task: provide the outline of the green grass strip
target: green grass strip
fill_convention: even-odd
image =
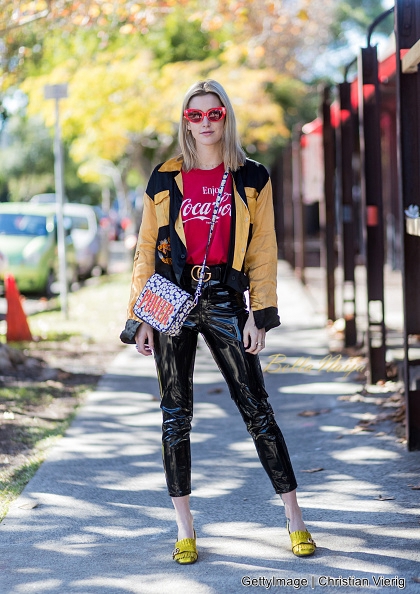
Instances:
[[[57,421],[54,427],[45,428],[43,432],[39,432],[37,436],[37,441],[33,444],[34,448],[33,453],[23,465],[11,469],[0,472],[0,522],[4,519],[7,514],[10,505],[21,493],[47,456],[51,448],[64,434],[70,425],[76,414],[76,408],[64,421]]]

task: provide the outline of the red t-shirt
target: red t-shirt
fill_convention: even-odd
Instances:
[[[208,170],[194,169],[188,172],[182,171],[184,197],[181,206],[181,211],[187,246],[187,263],[195,265],[203,262],[215,202],[225,169],[222,162],[218,167]],[[213,232],[207,260],[207,265],[215,265],[227,262],[231,224],[232,184],[232,179],[230,174],[227,179]]]

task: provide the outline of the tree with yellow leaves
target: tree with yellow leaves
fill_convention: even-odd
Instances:
[[[116,163],[123,162],[125,172],[136,166],[147,177],[153,164],[176,151],[177,129],[183,95],[192,82],[201,78],[216,78],[225,86],[233,99],[243,141],[249,152],[261,151],[277,138],[287,136],[288,132],[283,122],[282,108],[264,91],[267,85],[276,81],[279,76],[271,69],[252,70],[243,65],[233,66],[228,56],[221,55],[218,63],[211,59],[200,62],[193,61],[169,63],[157,70],[153,65],[153,58],[147,50],[133,52],[131,48],[122,48],[116,52],[104,52],[93,62],[89,59],[85,64],[70,58],[56,67],[48,75],[28,77],[21,86],[29,98],[28,110],[30,114],[42,114],[47,124],[52,126],[54,119],[52,105],[44,100],[44,85],[64,81],[68,82],[69,97],[61,102],[61,119],[63,136],[71,142],[71,153],[75,161],[80,163],[93,162],[92,171],[96,159],[106,159]],[[86,174],[90,169],[85,165],[82,171]]]
[[[327,43],[335,12],[336,0],[215,0],[211,3],[202,0],[0,0],[0,37],[4,40],[1,48],[3,73],[13,80],[17,78],[19,69],[25,74],[25,63],[32,60],[37,61],[42,53],[43,40],[55,31],[65,34],[73,34],[79,29],[95,31],[101,38],[103,44],[116,35],[146,37],[158,29],[175,13],[182,14],[183,22],[194,24],[196,30],[209,34],[212,44],[217,46],[220,41],[217,34],[222,31],[222,43],[228,42],[238,47],[244,61],[254,67],[263,65],[275,68],[279,72],[301,74],[302,64],[316,47],[317,53]]]
[[[176,151],[176,138],[180,104],[186,90],[196,79],[211,77],[220,81],[227,89],[233,100],[244,145],[250,154],[262,152],[288,136],[282,107],[275,98],[284,95],[283,88],[289,93],[289,101],[295,101],[305,93],[305,85],[291,78],[301,76],[305,67],[327,42],[336,2],[331,0],[171,0],[0,0],[0,45],[1,91],[19,86],[29,97],[28,114],[41,115],[49,126],[53,123],[53,105],[44,100],[44,85],[65,82],[69,84],[69,97],[61,102],[62,135],[70,147],[71,154],[86,179],[98,179],[96,163],[99,158],[119,164],[124,180],[134,168],[147,177],[153,164]]]

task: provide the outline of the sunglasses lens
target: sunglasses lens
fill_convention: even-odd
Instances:
[[[202,112],[198,110],[196,111],[192,110],[188,110],[188,118],[191,122],[196,123],[201,122],[203,119],[203,114]]]
[[[214,122],[218,121],[223,118],[224,114],[223,110],[221,109],[215,108],[208,111],[207,116],[209,120]]]

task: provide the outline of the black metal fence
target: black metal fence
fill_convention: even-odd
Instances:
[[[285,149],[275,171],[273,183],[275,189],[279,254],[293,265],[303,281],[306,266],[314,263],[314,239],[308,231],[310,206],[305,198],[305,153],[314,160],[319,150],[323,164],[323,187],[315,181],[312,201],[319,201],[319,259],[326,273],[326,309],[329,320],[336,320],[335,275],[339,251],[343,274],[342,309],[345,326],[344,338],[346,347],[356,346],[358,333],[357,324],[355,273],[356,263],[366,266],[367,294],[367,349],[369,380],[372,384],[386,378],[386,338],[384,296],[384,265],[387,261],[391,266],[402,270],[404,332],[404,380],[406,399],[406,421],[408,449],[420,450],[420,359],[415,357],[415,349],[420,347],[420,173],[420,2],[413,0],[396,0],[395,7],[384,13],[369,28],[366,47],[361,49],[357,61],[357,78],[348,83],[346,69],[344,80],[336,89],[324,88],[320,100],[320,118],[295,131],[293,143]],[[371,34],[382,18],[391,18],[392,12],[395,24],[396,51],[379,62],[377,48],[371,45]],[[309,137],[315,150],[307,146]]]

